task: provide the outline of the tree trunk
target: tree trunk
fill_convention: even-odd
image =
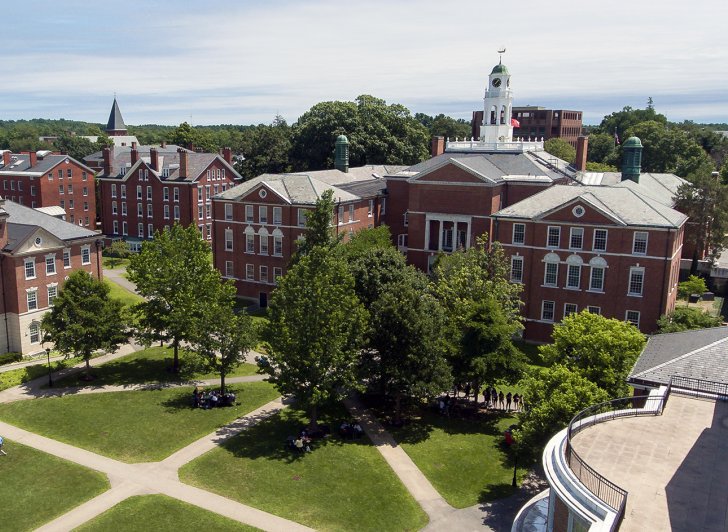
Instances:
[[[223,394],[225,393],[225,373],[222,369],[220,373],[221,380],[220,393]]]
[[[696,275],[697,274],[698,266],[698,246],[701,244],[699,243],[700,242],[696,243],[696,248],[693,253],[690,270],[690,274],[692,275]]]
[[[395,424],[399,424],[401,421],[401,394],[397,394],[395,398],[395,411],[394,420]]]
[[[179,354],[178,356],[179,348],[179,340],[175,339],[173,343],[173,348],[174,352],[173,363],[172,371],[175,373],[179,373]]]
[[[473,383],[474,389],[474,399],[475,405],[477,408],[478,402],[478,398],[480,386],[480,383],[476,381],[476,382]]]
[[[90,354],[84,356],[85,360],[85,364],[86,364],[85,368],[85,372],[87,377],[90,377]]]
[[[317,405],[313,404],[311,408],[311,413],[309,427],[309,431],[313,432],[313,431],[317,430],[318,426],[318,424],[317,420],[318,416]]]

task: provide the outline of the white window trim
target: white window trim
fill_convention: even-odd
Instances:
[[[564,288],[568,290],[580,290],[581,280],[581,273],[582,265],[572,264],[567,264],[567,269]],[[579,274],[578,282],[577,286],[573,286],[569,285],[570,275],[569,275],[571,267],[578,268]]]
[[[92,263],[91,259],[90,246],[86,245],[81,247],[81,253],[82,265],[89,265]],[[88,262],[84,262],[83,258],[84,256],[84,250],[88,251]]]
[[[542,300],[541,309],[541,320],[543,321],[550,322],[554,322],[555,320],[555,301],[551,300]],[[544,317],[544,314],[546,303],[550,303],[552,308],[552,316],[550,319]]]
[[[592,246],[592,250],[595,252],[606,252],[608,243],[608,230],[599,228],[595,229],[594,230],[593,235]],[[596,237],[597,231],[604,231],[605,235],[604,243],[604,249],[597,249],[595,244],[596,242]]]
[[[561,240],[561,226],[547,226],[547,231],[546,246],[544,246],[548,249],[559,249]],[[558,245],[551,245],[549,241],[550,241],[550,234],[552,229],[558,232]]]
[[[569,234],[569,250],[582,250],[584,243],[584,228],[580,227],[571,227]],[[575,232],[581,231],[581,245],[578,247],[573,247],[572,244]]]
[[[590,270],[588,291],[596,293],[604,293],[604,288],[606,273],[606,268],[601,266],[590,266]],[[601,288],[595,288],[592,286],[593,274],[596,269],[602,270]]]
[[[25,280],[37,279],[37,267],[35,263],[35,259],[34,257],[32,258],[26,258],[24,261],[24,276]],[[33,274],[32,276],[28,276],[27,271],[28,273],[27,266],[27,265],[32,263],[33,265]]]
[[[510,281],[516,283],[523,283],[524,273],[525,275],[524,269],[525,265],[523,256],[516,255],[511,257],[511,264]],[[514,278],[514,263],[520,263],[520,278]]]
[[[630,267],[628,278],[627,295],[633,297],[642,297],[644,293],[645,283],[645,268],[638,266]],[[631,283],[633,272],[641,272],[642,276],[642,280],[641,291],[640,293],[634,293],[630,291],[631,287]]]
[[[524,223],[514,223],[512,227],[512,244],[515,245],[524,245],[525,243],[525,232],[526,228]],[[518,227],[522,227],[523,231],[522,232],[523,240],[519,242],[516,241],[516,228]]]
[[[629,313],[632,312],[637,314],[637,324],[633,324],[639,329],[641,318],[641,313],[640,311],[630,310],[626,310],[625,313],[625,321],[628,323],[632,323],[628,318]]]
[[[559,262],[545,261],[544,264],[544,273],[543,286],[548,287],[558,287]],[[556,269],[555,274],[555,279],[554,283],[547,283],[548,265],[555,265]]]
[[[578,305],[574,303],[564,303],[563,316],[565,319],[569,314],[578,313]],[[568,305],[573,305],[574,309],[571,313],[567,314],[567,306],[570,306]]]
[[[647,251],[649,239],[649,232],[645,231],[635,231],[633,234],[632,255],[647,255]],[[635,251],[635,247],[637,239],[637,235],[646,235],[644,240],[645,244],[645,252],[639,252]]]

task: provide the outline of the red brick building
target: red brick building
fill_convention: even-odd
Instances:
[[[296,241],[304,236],[306,216],[325,190],[333,190],[336,207],[333,216],[335,230],[346,238],[361,229],[380,225],[386,214],[385,180],[380,177],[389,172],[395,172],[402,167],[366,166],[364,167],[316,171],[297,174],[265,174],[223,192],[213,199],[214,231],[213,253],[215,265],[225,278],[234,279],[239,296],[257,300],[261,307],[265,307],[278,277],[284,274],[296,247]]]
[[[155,232],[176,223],[184,225],[194,224],[198,227],[204,240],[212,240],[212,197],[232,187],[236,180],[242,179],[232,166],[231,153],[229,148],[224,149],[222,155],[207,153],[195,153],[181,148],[175,153],[162,152],[151,146],[147,156],[142,156],[136,148],[127,149],[103,149],[103,170],[98,176],[101,219],[101,229],[105,236],[112,240],[122,238],[128,242],[132,250],[138,250],[143,240],[152,238]]]
[[[83,269],[97,277],[102,277],[101,260],[101,242],[97,233],[11,201],[0,199],[0,279],[2,283],[2,296],[0,300],[0,353],[11,351],[27,354],[42,350],[40,327],[40,321],[48,310],[67,276],[76,269]]]
[[[0,169],[0,195],[12,201],[33,208],[60,206],[64,210],[66,221],[92,230],[96,228],[96,203],[94,170],[69,156],[57,154],[45,151],[14,154],[6,150],[2,154],[2,165]]]

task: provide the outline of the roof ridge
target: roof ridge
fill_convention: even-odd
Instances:
[[[704,346],[694,349],[691,351],[680,356],[644,370],[636,374],[632,375],[632,377],[638,377],[648,372],[654,371],[658,369],[663,368],[691,356],[713,347],[723,342],[728,341],[728,337],[726,337],[713,342]]]

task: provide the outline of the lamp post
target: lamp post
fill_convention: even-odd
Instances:
[[[517,486],[517,461],[518,455],[517,450],[514,454],[514,467],[512,483],[512,487],[516,488]]]
[[[45,348],[46,354],[47,354],[48,372],[49,387],[52,387],[53,385],[51,368],[50,359],[50,348]]]

